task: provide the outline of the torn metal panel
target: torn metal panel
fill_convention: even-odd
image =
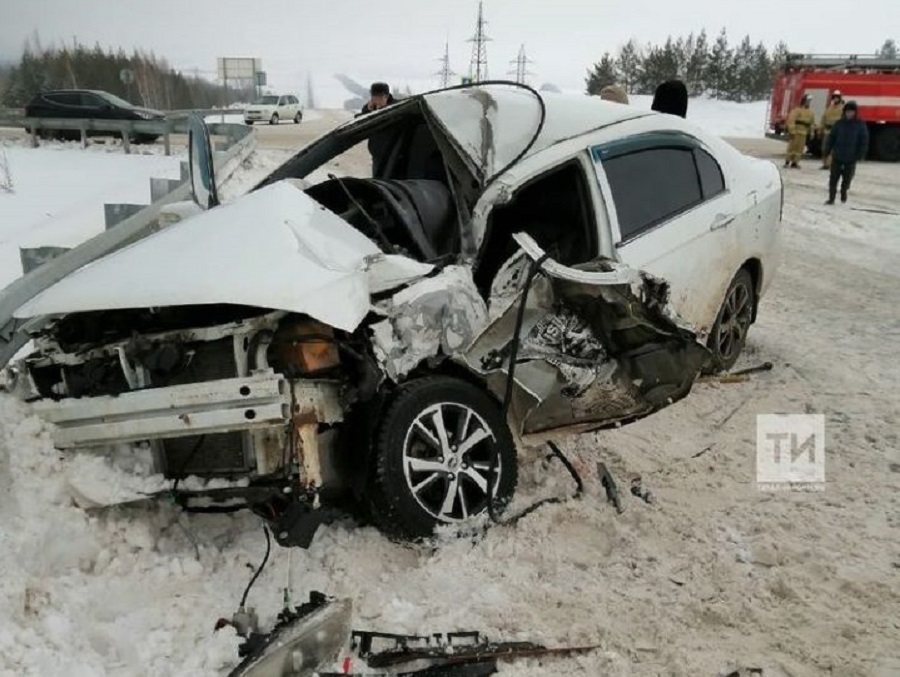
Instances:
[[[388,318],[370,327],[375,355],[387,375],[394,381],[399,380],[426,359],[439,355],[452,356],[467,349],[488,323],[487,308],[473,281],[471,269],[463,266],[448,266],[435,276],[419,281],[404,289],[389,300],[376,306],[376,310]]]
[[[510,413],[515,429],[524,435],[585,423],[604,425],[642,416],[686,394],[706,354],[693,332],[684,329],[667,316],[666,284],[611,261],[599,260],[572,269],[548,260],[533,281],[524,310]],[[504,394],[512,344],[528,267],[544,254],[528,236],[515,237],[529,249],[527,258],[520,253],[504,265],[493,286],[491,300],[491,323],[464,356],[467,366],[484,375],[490,388],[500,398]]]
[[[426,104],[458,146],[478,170],[483,184],[488,182],[511,163],[531,144],[542,120],[541,101],[530,91],[522,88],[498,86],[494,87],[474,87],[460,91],[450,90],[430,94],[425,97]]]
[[[303,313],[343,330],[352,331],[369,311],[370,292],[365,267],[366,258],[381,253],[376,245],[344,221],[289,184],[279,183],[168,228],[71,274],[17,309],[15,317],[114,309],[228,303]]]

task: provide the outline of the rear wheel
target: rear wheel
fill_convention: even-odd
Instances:
[[[270,119],[269,124],[272,125],[277,125],[279,122],[279,116],[277,113],[273,113]]]
[[[499,511],[511,498],[517,482],[517,457],[511,434],[496,401],[484,391],[465,381],[444,377],[430,377],[415,381],[403,387],[383,416],[375,440],[375,467],[367,492],[372,515],[383,530],[397,537],[413,540],[430,536],[438,525],[461,523],[488,510],[491,459],[496,455],[498,460],[493,486],[494,502]]]
[[[752,321],[755,302],[755,289],[752,277],[746,269],[742,267],[732,280],[708,340],[708,346],[713,355],[712,371],[725,371],[733,367],[744,347],[748,331]]]
[[[874,157],[879,160],[893,162],[900,161],[900,127],[893,126],[880,129],[874,139]]]
[[[251,126],[255,123],[251,120],[244,120],[245,124]]]

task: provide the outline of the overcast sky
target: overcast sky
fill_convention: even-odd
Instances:
[[[17,58],[28,35],[37,29],[43,44],[77,40],[90,45],[151,49],[177,68],[215,78],[216,56],[252,56],[261,58],[273,89],[301,91],[309,71],[320,99],[342,98],[344,92],[330,75],[345,72],[366,83],[375,78],[419,88],[438,84],[434,76],[445,41],[449,41],[452,67],[460,74],[468,70],[477,6],[476,0],[0,0],[0,58]],[[532,85],[551,81],[566,89],[581,89],[586,67],[633,36],[642,43],[706,28],[712,39],[725,26],[733,43],[749,32],[752,39],[772,45],[783,39],[795,52],[872,53],[893,32],[900,32],[900,0],[869,0],[865,3],[828,0],[485,0],[490,76],[505,77],[523,42],[532,61]]]

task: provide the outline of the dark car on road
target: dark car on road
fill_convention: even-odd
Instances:
[[[136,106],[112,94],[103,91],[70,89],[45,91],[35,96],[25,107],[26,117],[65,119],[117,120],[151,121],[165,119],[165,115],[159,111]],[[80,138],[80,132],[76,130],[41,128],[45,135],[57,138],[76,140]],[[130,137],[133,142],[142,143],[151,143],[159,138],[159,134],[135,133]],[[88,130],[88,136],[111,135],[115,132]]]

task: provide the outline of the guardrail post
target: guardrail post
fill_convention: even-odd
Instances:
[[[130,129],[130,125],[126,125],[122,128],[122,132],[123,148],[125,153],[130,155],[130,135],[131,137]]]
[[[104,212],[105,226],[107,230],[113,227],[119,223],[141,211],[147,205],[142,205],[126,203],[106,203],[104,206]]]
[[[81,147],[86,149],[87,143],[87,126],[86,121],[82,120],[80,126]]]
[[[163,138],[164,138],[164,152],[166,156],[170,156],[171,154],[170,132],[171,132],[173,126],[171,121],[166,121],[166,127]]]
[[[30,127],[31,147],[33,148],[37,148],[39,144],[38,145],[37,128],[37,123],[32,123]]]

